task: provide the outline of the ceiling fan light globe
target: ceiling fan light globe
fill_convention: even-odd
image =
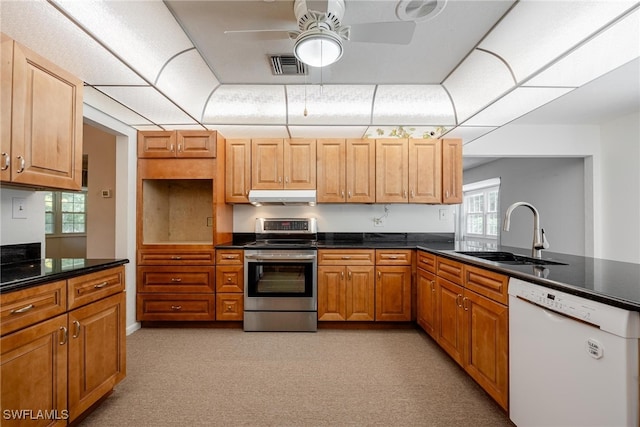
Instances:
[[[301,34],[296,41],[294,47],[294,54],[298,60],[312,67],[323,67],[334,63],[339,60],[343,53],[343,46],[342,41],[338,35],[332,32],[319,30]]]

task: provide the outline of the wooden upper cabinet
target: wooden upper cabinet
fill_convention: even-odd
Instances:
[[[346,200],[346,141],[343,139],[319,139],[317,142],[317,203],[344,203]]]
[[[225,169],[225,201],[228,203],[249,203],[248,197],[248,193],[251,188],[251,139],[226,139],[226,146]]]
[[[347,202],[354,203],[374,203],[376,200],[376,145],[374,140],[362,139],[346,139],[346,178]]]
[[[442,139],[442,203],[449,204],[453,204],[462,203],[462,191],[463,181],[462,172],[463,168],[462,161],[462,139]]]
[[[408,203],[408,139],[382,139],[376,141],[376,203]]]
[[[23,185],[75,190],[80,190],[82,182],[82,123],[83,111],[82,104],[83,84],[81,80],[18,43],[3,35],[2,40],[2,161],[2,180]]]
[[[410,139],[409,144],[408,159],[409,165],[408,169],[409,195],[409,203],[440,203],[442,199],[442,165],[441,161],[442,155],[442,144],[440,140],[430,139]]]
[[[140,131],[138,134],[138,158],[216,158],[217,131]]]
[[[316,189],[316,139],[252,139],[251,170],[252,189]]]

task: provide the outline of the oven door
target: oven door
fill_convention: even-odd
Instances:
[[[262,250],[254,251],[246,251],[245,252],[245,288],[244,311],[317,311],[317,256],[316,251],[295,251],[289,250],[267,251]]]

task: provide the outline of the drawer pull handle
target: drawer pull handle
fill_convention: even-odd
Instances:
[[[395,260],[398,259],[398,256],[392,255],[393,256],[389,256],[389,259]]]
[[[173,310],[177,311],[182,309],[182,307],[180,305],[176,306],[172,305],[171,308]]]
[[[10,314],[19,314],[24,313],[36,307],[32,304],[30,304],[26,306],[18,309],[11,310]]]
[[[6,152],[2,152],[2,158],[4,159],[4,163],[1,169],[3,171],[8,169],[10,165],[10,157]]]
[[[381,271],[378,271],[378,278],[380,281],[381,277]]]
[[[351,258],[351,256],[342,256],[341,259],[346,260],[352,259]]]
[[[223,259],[232,260],[236,258],[236,256],[232,255],[225,255],[224,254]]]
[[[78,338],[80,334],[80,322],[76,320],[72,322],[73,323],[75,327],[75,331],[72,337],[74,338]]]
[[[66,327],[62,326],[59,328],[61,332],[62,330],[62,339],[59,343],[59,345],[64,345],[67,343],[68,335],[68,331]]]
[[[174,260],[181,260],[181,256],[171,256],[171,259]]]
[[[95,285],[94,288],[99,289],[103,288],[108,285],[108,282],[106,281],[103,282]]]
[[[171,278],[171,281],[174,282],[180,282],[183,280],[180,278]]]
[[[25,158],[22,156],[17,156],[17,157],[20,161],[20,166],[17,171],[17,173],[21,173],[24,172],[25,168]]]
[[[351,280],[352,278],[352,273],[350,270],[348,273],[348,280]]]

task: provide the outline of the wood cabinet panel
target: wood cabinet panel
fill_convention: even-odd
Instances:
[[[172,131],[139,131],[137,139],[137,150],[139,158],[168,158],[175,157],[176,145],[176,132]]]
[[[360,139],[346,139],[346,179],[347,203],[374,203],[376,200],[376,146],[374,140]]]
[[[10,182],[17,184],[61,189],[80,190],[82,182],[82,121],[83,111],[82,104],[83,82],[79,79],[17,42],[13,42],[12,82],[11,91],[5,93],[3,86],[2,101],[4,109],[9,104],[6,97],[10,97],[11,111],[10,153],[6,151],[7,147],[4,141],[7,130],[3,136],[3,151],[5,159],[10,156]],[[3,38],[3,51],[10,42]],[[2,115],[4,121],[10,118],[5,110]],[[3,61],[9,60],[9,56],[3,55]],[[1,175],[4,181],[7,177],[6,173]],[[4,128],[9,122],[2,122]],[[9,66],[5,63],[2,70]]]
[[[68,405],[70,420],[76,418],[108,392],[126,376],[126,368],[125,293],[119,293],[70,312],[69,317]]]
[[[411,265],[413,250],[384,250],[376,250],[376,265]]]
[[[334,249],[323,249],[318,251],[318,264],[323,265],[374,265],[375,261],[375,250],[356,250]]]
[[[346,203],[346,141],[343,139],[319,139],[317,142],[317,203]]]
[[[241,265],[224,265],[216,267],[216,293],[244,293],[244,273],[243,275],[244,267]]]
[[[428,139],[409,139],[408,172],[409,203],[441,203],[442,199],[442,144],[440,140]]]
[[[198,265],[209,264],[213,265],[215,261],[215,250],[179,250],[181,249],[143,250],[138,249],[138,265]]]
[[[410,321],[412,312],[411,289],[411,266],[380,266],[375,268],[377,272],[376,295],[376,313],[375,317],[376,321]]]
[[[251,153],[251,168],[252,172],[251,177],[251,189],[283,189],[284,161],[284,141],[281,139],[253,139]]]
[[[404,139],[383,139],[381,140],[376,140],[376,203],[407,203],[408,199],[408,140]]]
[[[344,266],[318,266],[318,321],[346,321],[346,291],[345,270]]]
[[[218,293],[216,296],[216,320],[221,321],[239,321],[243,320],[243,307],[244,297],[242,294],[232,293]]]
[[[462,163],[462,139],[443,139],[442,142],[442,203],[449,204],[455,204],[462,203],[463,170]]]
[[[1,335],[5,335],[41,321],[63,313],[67,311],[67,282],[63,280],[12,292],[0,294],[0,325]]]
[[[67,315],[63,314],[5,336],[0,339],[0,376],[2,383],[0,390],[0,410],[23,410],[27,409],[49,411],[58,415],[62,419],[54,420],[44,420],[38,425],[49,426],[67,426],[67,420],[64,416],[67,407],[67,356],[68,352],[67,339]],[[26,425],[25,421],[16,419],[11,420],[3,419],[2,426],[21,426]]]
[[[225,176],[225,199],[226,203],[249,203],[248,194],[251,187],[251,139],[226,139]]]
[[[316,189],[316,139],[289,139],[284,141],[284,189]]]
[[[480,268],[468,265],[465,265],[464,269],[465,275],[465,287],[502,304],[508,304],[508,276],[497,273]]]
[[[436,273],[437,269],[436,264],[436,255],[431,253],[419,250],[417,253],[417,267],[433,273]]]
[[[244,250],[239,250],[219,249],[216,253],[216,265],[243,265],[244,259]]]
[[[124,291],[125,280],[124,275],[125,271],[123,266],[113,268],[72,278],[68,280],[68,306],[69,310],[79,307],[98,300],[107,296]]]
[[[0,130],[0,150],[1,154],[0,163],[0,180],[8,183],[11,179],[11,170],[10,168],[12,159],[11,152],[11,132],[12,110],[13,58],[13,40],[4,34],[0,32]]]
[[[463,287],[443,278],[438,276],[436,280],[437,316],[438,317],[437,330],[437,342],[459,365],[464,366],[463,360],[464,330],[464,312],[462,309]]]
[[[435,339],[437,339],[437,313],[436,290],[436,277],[434,273],[419,268],[417,271],[417,322],[423,329],[427,333]]]
[[[137,146],[139,158],[216,158],[217,131],[196,131],[180,130],[178,131],[142,131],[138,132],[138,137]]]
[[[374,266],[354,266],[346,266],[346,320],[351,321],[371,321],[375,320],[375,310],[376,304]]]
[[[169,321],[178,320],[215,320],[215,294],[145,294],[137,293],[137,319],[140,321],[150,321],[165,320]]]
[[[215,290],[215,268],[212,266],[141,266],[137,268],[137,291],[144,293],[213,293]]]
[[[461,286],[464,282],[464,272],[462,263],[438,256],[436,259],[437,275]]]

